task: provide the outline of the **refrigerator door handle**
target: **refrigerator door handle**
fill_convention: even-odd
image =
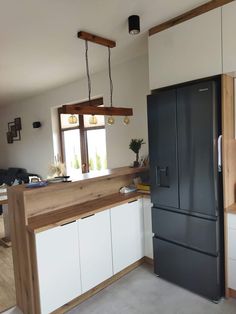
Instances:
[[[218,172],[221,172],[222,170],[222,136],[221,134],[218,138]]]
[[[157,166],[155,166],[155,182],[156,186],[160,186],[159,179],[158,181],[159,174],[159,170],[161,169]]]

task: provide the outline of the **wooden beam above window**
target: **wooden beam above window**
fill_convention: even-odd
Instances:
[[[156,26],[149,29],[149,36],[151,36],[166,29],[170,28],[178,24],[182,23],[195,17],[222,6],[234,1],[235,0],[212,0],[189,11],[176,17]]]

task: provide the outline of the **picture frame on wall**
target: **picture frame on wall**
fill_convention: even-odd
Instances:
[[[15,125],[11,125],[10,128],[10,132],[12,133],[12,137],[17,137],[17,131]]]
[[[7,134],[7,142],[10,143],[8,144],[13,143],[13,138],[12,133],[8,131],[6,134]]]
[[[21,118],[15,118],[14,120],[14,124],[17,131],[21,130],[22,129],[21,122]]]
[[[22,128],[21,122],[21,118],[15,118],[13,122],[8,122],[8,132],[6,133],[7,135],[7,143],[13,143],[15,141],[20,141],[21,139],[21,135],[20,131]]]

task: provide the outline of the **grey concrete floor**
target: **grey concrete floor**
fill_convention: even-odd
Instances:
[[[215,304],[201,297],[169,283],[155,276],[152,272],[151,268],[147,266],[141,266],[130,273],[115,283],[94,296],[77,307],[66,313],[69,314],[152,314],[232,314],[236,314],[236,300],[222,300],[219,304]]]

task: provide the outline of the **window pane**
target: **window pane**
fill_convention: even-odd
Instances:
[[[61,128],[63,129],[79,126],[79,115],[73,115],[76,117],[77,121],[76,123],[70,124],[69,121],[69,117],[72,115],[70,114],[60,114],[61,124]]]
[[[97,126],[104,126],[105,124],[105,120],[103,115],[95,115],[95,116],[97,120],[97,124],[90,124],[89,121],[90,117],[91,119],[91,115],[86,115],[82,116],[84,117],[84,126],[87,128]]]
[[[74,130],[63,131],[64,136],[64,140],[65,158],[65,162],[67,171],[67,175],[71,176],[72,179],[75,179],[77,175],[82,173],[81,160],[80,139],[80,132],[79,128]]]
[[[107,168],[106,146],[106,138],[105,129],[102,129],[98,130],[88,130],[87,133],[88,148],[89,166],[90,172],[95,171],[103,170]]]

